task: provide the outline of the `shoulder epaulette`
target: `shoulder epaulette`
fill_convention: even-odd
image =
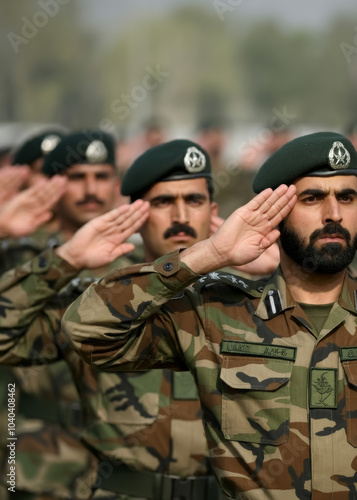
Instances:
[[[202,290],[211,286],[227,286],[231,287],[236,288],[244,292],[244,294],[256,297],[260,297],[263,291],[265,286],[265,282],[261,280],[250,280],[237,275],[225,272],[215,271],[204,276],[196,281],[194,285],[195,289],[200,292]]]
[[[67,290],[81,293],[87,289],[89,285],[90,285],[96,281],[98,280],[96,279],[91,277],[87,277],[83,278],[77,277],[79,278],[74,278],[67,287]]]
[[[78,277],[71,280],[71,282],[64,287],[57,296],[61,297],[65,297],[72,296],[76,297],[82,293],[87,289],[89,285],[90,285],[97,280],[96,279],[87,277],[86,278],[82,278]]]
[[[10,252],[13,251],[19,251],[30,250],[36,253],[39,253],[43,250],[37,244],[31,237],[23,237],[16,239],[9,239],[1,241],[0,245],[2,251]]]

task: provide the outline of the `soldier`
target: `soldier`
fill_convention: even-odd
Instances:
[[[38,499],[44,495],[48,498],[77,498],[74,485],[77,479],[86,477],[97,469],[97,460],[78,440],[78,433],[81,428],[81,413],[78,393],[72,379],[72,375],[66,362],[62,361],[38,368],[41,361],[35,358],[37,350],[33,355],[33,368],[16,368],[14,372],[6,373],[7,382],[16,383],[17,419],[17,451],[16,462],[18,471],[15,498]],[[51,178],[60,173],[67,181],[66,190],[55,209],[61,224],[61,232],[40,231],[30,237],[19,241],[15,263],[13,250],[3,242],[4,258],[2,264],[13,266],[38,254],[44,248],[51,248],[68,239],[87,221],[112,209],[119,183],[116,173],[113,137],[98,130],[89,130],[66,135],[46,157],[42,171]],[[82,270],[82,277],[90,279],[102,275],[110,270],[110,266],[93,270]],[[132,260],[125,260],[117,265],[130,264]],[[37,463],[36,469],[29,468],[32,463]],[[2,368],[2,381],[5,377]],[[134,245],[129,245],[128,249],[132,249]]]
[[[357,238],[357,153],[350,141],[342,135],[331,132],[320,132],[297,138],[284,145],[263,164],[254,181],[254,190],[259,193],[251,202],[235,211],[212,237],[188,248],[157,259],[154,263],[138,265],[106,276],[73,303],[64,316],[63,325],[81,356],[94,367],[109,371],[152,368],[163,365],[180,370],[185,361],[197,382],[212,465],[224,491],[231,498],[348,499],[357,497],[356,430],[357,391],[356,386],[357,350],[356,343],[357,307],[357,282],[345,271],[355,253]],[[256,257],[279,238],[281,265],[273,275],[265,280],[251,282],[229,274],[215,271],[225,265],[243,264]],[[185,287],[195,281],[195,291]]]
[[[39,177],[37,171],[42,164],[42,158],[60,139],[57,135],[57,142],[54,139],[54,130],[47,134],[33,135],[16,149],[14,166],[5,166],[0,169],[0,235],[2,256],[11,255],[11,266],[19,244],[17,238],[26,236],[53,217],[51,210],[53,206],[64,192],[64,179],[59,179],[58,176],[50,180]],[[5,408],[8,395],[6,380],[13,381],[13,376],[9,370],[1,369],[1,375],[0,394],[1,408]],[[7,443],[3,432],[0,441],[0,453],[6,457]],[[5,410],[0,413],[0,427],[5,429],[7,422],[7,415]],[[5,492],[0,489],[0,497],[6,499],[7,488]],[[18,192],[23,186],[31,186],[19,193]],[[40,146],[43,142],[47,145],[44,151]],[[4,270],[4,258],[0,267]],[[52,140],[48,141],[48,136],[52,136]],[[1,456],[0,463],[3,463],[3,456]],[[57,134],[64,135],[56,130]]]

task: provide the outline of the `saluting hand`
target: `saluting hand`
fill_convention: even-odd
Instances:
[[[126,240],[139,229],[146,220],[149,214],[149,203],[142,200],[137,200],[133,203],[123,205],[103,215],[97,217],[93,219],[80,228],[69,241],[56,249],[57,253],[74,267],[78,269],[87,268],[92,269],[106,265],[110,263],[118,257],[134,249],[134,245],[130,243],[126,243]]]
[[[211,237],[183,251],[180,259],[195,272],[199,274],[203,274],[227,266],[241,266],[256,259],[277,240],[280,234],[276,227],[293,207],[296,201],[296,189],[293,184],[289,187],[282,185],[273,191],[269,188],[255,197],[247,204],[237,209]]]
[[[53,215],[51,210],[60,198],[66,189],[67,179],[62,176],[55,176],[50,179],[43,179],[31,187],[15,195],[8,201],[0,206],[0,238],[15,237],[25,236],[34,232],[40,226],[49,220]]]

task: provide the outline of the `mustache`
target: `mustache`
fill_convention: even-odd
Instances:
[[[95,195],[87,195],[89,196],[85,196],[85,198],[77,202],[76,205],[80,206],[88,203],[96,203],[100,205],[104,205],[104,202],[96,197]]]
[[[345,239],[347,243],[351,243],[351,235],[347,229],[343,228],[340,224],[336,223],[331,223],[327,225],[322,229],[315,230],[310,236],[310,244],[312,244],[316,242],[319,238],[325,236],[325,235],[338,234],[342,235]]]
[[[171,227],[167,229],[163,235],[164,239],[168,239],[169,237],[174,236],[182,232],[196,239],[197,235],[197,234],[195,230],[190,226],[186,224],[176,223],[178,224],[175,224]]]

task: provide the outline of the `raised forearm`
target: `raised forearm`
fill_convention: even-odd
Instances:
[[[51,248],[25,264],[7,272],[0,278],[0,363],[15,363],[17,359],[30,359],[37,355],[31,344],[37,345],[37,351],[48,341],[43,338],[50,338],[57,331],[61,314],[56,312],[53,305],[50,305],[60,290],[76,276],[77,272],[68,263],[57,257]],[[54,318],[52,323],[47,308],[54,312]]]
[[[197,279],[197,275],[180,262],[179,253],[175,252],[158,260],[152,264],[140,264],[112,273],[93,285],[66,310],[62,324],[74,347],[85,361],[105,370],[130,369],[130,361],[136,360],[136,369],[148,369],[150,364],[157,361],[147,359],[147,353],[142,359],[139,352],[153,353],[156,348],[161,349],[159,359],[168,356],[170,364],[173,358],[179,357],[177,353],[169,350],[175,343],[175,326],[171,323],[170,316],[164,315],[159,318],[156,314],[168,301]],[[173,300],[172,304],[177,307],[178,301]],[[192,304],[186,308],[192,312]],[[171,338],[169,345],[164,340]],[[162,336],[157,334],[162,331]]]

